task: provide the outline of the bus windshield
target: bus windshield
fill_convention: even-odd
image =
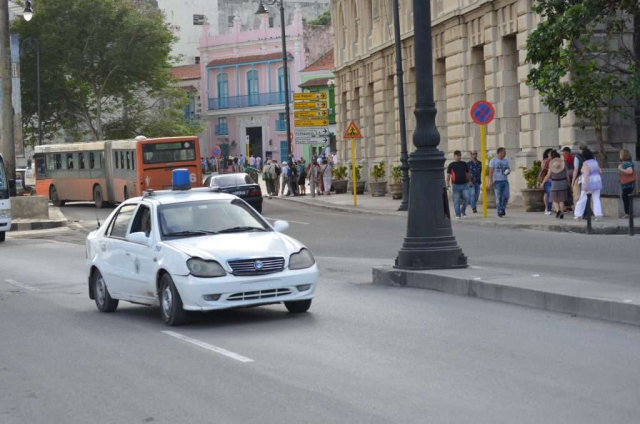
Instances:
[[[182,142],[160,143],[150,143],[142,145],[143,157],[143,163],[146,164],[167,163],[185,161],[192,161],[196,159],[195,143],[192,141],[180,141]]]

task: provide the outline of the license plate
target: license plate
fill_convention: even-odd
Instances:
[[[231,194],[233,194],[237,196],[246,195],[248,194],[248,191],[236,191]]]

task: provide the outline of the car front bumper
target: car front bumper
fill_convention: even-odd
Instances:
[[[315,295],[315,290],[318,277],[318,269],[315,265],[308,269],[292,271],[287,269],[278,273],[250,277],[229,275],[217,278],[200,278],[192,276],[172,276],[175,285],[181,297],[184,309],[192,311],[207,311],[285,302],[312,299]],[[205,295],[220,295],[219,300],[205,300]],[[309,284],[309,289],[302,291],[298,288]]]

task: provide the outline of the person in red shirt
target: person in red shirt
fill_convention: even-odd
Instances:
[[[574,157],[571,153],[571,147],[564,147],[562,150],[562,157],[565,163],[565,167],[567,171],[569,182],[568,196],[565,205],[567,212],[572,212],[573,200],[573,193],[571,188],[572,184],[572,179],[574,167]]]

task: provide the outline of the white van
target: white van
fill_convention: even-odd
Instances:
[[[0,242],[5,241],[6,233],[11,229],[11,205],[9,195],[9,184],[8,177],[2,156],[0,154]]]

